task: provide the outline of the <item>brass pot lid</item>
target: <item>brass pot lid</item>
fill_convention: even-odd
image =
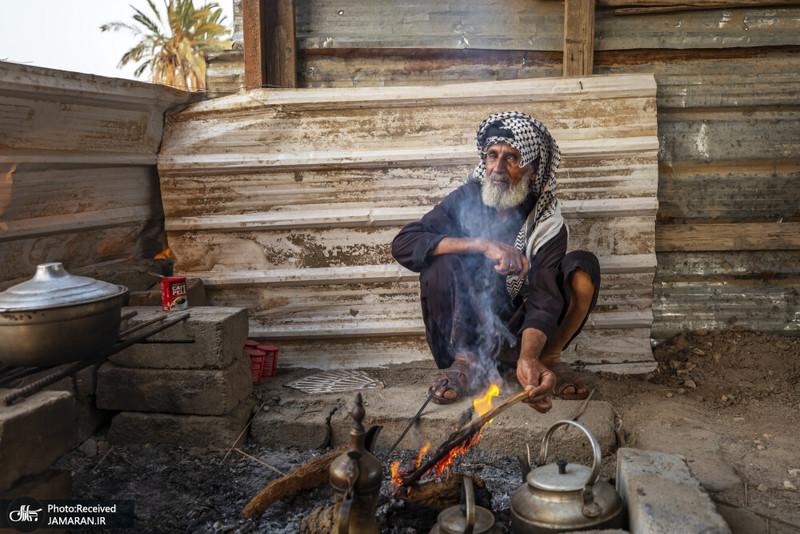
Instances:
[[[102,300],[126,293],[127,287],[85,277],[72,275],[66,271],[61,262],[38,264],[35,274],[31,279],[16,285],[0,293],[0,312],[13,312],[37,310],[82,304]]]
[[[459,534],[465,532],[468,524],[467,516],[462,510],[460,505],[456,505],[448,508],[441,512],[438,517],[438,524],[441,531],[447,534]],[[488,510],[479,506],[475,506],[475,516],[473,528],[472,530],[473,534],[482,534],[487,532],[491,532],[495,524],[495,516]]]
[[[586,466],[579,464],[572,464],[563,462],[563,473],[558,464],[548,464],[530,471],[527,477],[527,481],[529,485],[537,489],[554,492],[570,492],[583,490],[592,475],[592,470]]]

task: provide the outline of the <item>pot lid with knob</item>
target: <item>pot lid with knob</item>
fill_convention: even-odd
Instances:
[[[128,292],[126,287],[86,277],[73,275],[68,272],[60,262],[39,264],[33,277],[0,293],[0,312],[7,312],[26,311],[53,308],[87,303],[116,296]]]

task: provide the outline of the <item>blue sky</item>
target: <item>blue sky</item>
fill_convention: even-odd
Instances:
[[[0,0],[0,61],[4,61],[100,75],[119,78],[136,79],[133,75],[135,65],[130,64],[122,70],[116,69],[121,56],[138,42],[137,38],[125,31],[104,33],[99,30],[102,24],[115,21],[133,22],[131,4],[149,15],[150,9],[146,0]],[[232,0],[216,0],[226,17],[225,23],[231,27],[233,23]],[[155,4],[163,14],[163,0],[155,0]],[[205,0],[195,0],[196,7],[205,4]],[[147,71],[140,80],[150,81]]]

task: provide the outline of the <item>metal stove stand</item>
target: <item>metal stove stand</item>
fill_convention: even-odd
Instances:
[[[102,362],[111,356],[137,343],[194,343],[193,339],[150,340],[149,337],[167,329],[176,324],[189,318],[190,312],[178,313],[180,314],[166,313],[156,318],[121,332],[118,341],[110,348],[90,356],[78,362],[49,367],[22,367],[0,366],[0,387],[5,387],[19,380],[33,375],[44,374],[29,384],[11,391],[0,398],[0,406],[7,406],[18,399],[29,396],[66,377],[70,376],[91,365]],[[132,318],[137,312],[133,312],[122,316],[123,320]]]

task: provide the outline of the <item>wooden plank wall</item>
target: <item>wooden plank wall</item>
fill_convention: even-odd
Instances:
[[[166,108],[188,102],[190,94],[155,85],[0,62],[0,281],[31,277],[38,263],[61,261],[69,268],[89,265],[113,259],[136,257],[152,257],[160,252],[164,241],[162,213],[156,163]]]
[[[800,82],[800,2],[777,0],[760,6],[758,2],[697,1],[676,4],[662,0],[597,0],[594,46],[594,74],[654,73],[658,87],[659,173],[657,236],[658,269],[655,280],[653,336],[658,342],[682,330],[723,329],[737,326],[773,332],[800,332],[800,296],[796,290],[800,277]],[[403,86],[560,76],[563,66],[564,2],[509,0],[487,3],[464,0],[446,0],[426,8],[417,3],[382,0],[344,3],[330,0],[296,0],[299,87]],[[230,71],[237,55],[227,56]],[[702,4],[703,9],[686,8],[688,4]]]
[[[643,371],[653,368],[650,339],[657,180],[655,86],[652,75],[524,80],[427,87],[281,90],[256,90],[196,104],[170,117],[158,163],[168,234],[178,273],[203,279],[211,302],[251,308],[251,337],[280,343],[283,364],[325,367],[358,366],[429,358],[420,314],[417,275],[399,266],[390,256],[390,243],[403,224],[418,218],[461,183],[478,161],[473,131],[484,117],[500,109],[521,109],[542,118],[557,139],[564,154],[559,188],[571,229],[571,248],[586,248],[599,254],[604,273],[600,302],[586,330],[566,357],[599,368]]]

